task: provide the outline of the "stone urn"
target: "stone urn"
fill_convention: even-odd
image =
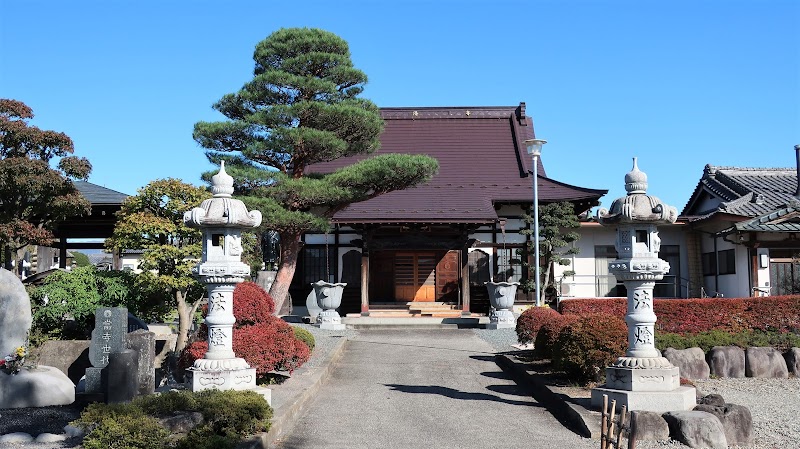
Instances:
[[[495,282],[491,281],[485,283],[488,291],[490,303],[492,308],[490,315],[490,322],[487,326],[487,329],[516,328],[516,320],[512,311],[519,282]]]
[[[317,304],[322,310],[317,317],[316,324],[322,329],[340,330],[345,329],[345,325],[341,323],[341,318],[337,311],[341,304],[343,289],[347,284],[345,283],[332,283],[321,280],[311,284],[316,298]]]

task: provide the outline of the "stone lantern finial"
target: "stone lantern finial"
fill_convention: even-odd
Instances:
[[[216,175],[212,176],[212,186],[211,190],[215,197],[230,197],[234,191],[233,185],[234,181],[232,177],[226,173],[224,166],[224,159],[220,164],[220,170]]]
[[[633,157],[633,167],[631,171],[625,175],[625,188],[629,195],[636,194],[645,194],[648,186],[647,181],[647,175],[643,172],[639,170],[637,163],[637,157]]]

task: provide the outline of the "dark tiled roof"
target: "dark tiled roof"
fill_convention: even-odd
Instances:
[[[73,181],[76,187],[84,197],[88,199],[92,205],[121,205],[128,195],[85,181]]]
[[[696,215],[707,216],[720,212],[747,217],[758,217],[772,212],[796,200],[793,196],[797,187],[797,168],[758,168],[718,167],[706,165],[703,175],[681,215]],[[721,202],[716,209],[706,210],[699,210],[704,193],[708,193],[718,198]]]
[[[526,151],[524,140],[534,137],[532,120],[525,115],[524,103],[517,107],[389,108],[380,109],[385,122],[385,130],[381,137],[381,147],[376,154],[392,153],[427,154],[439,160],[439,172],[430,182],[414,188],[389,193],[348,207],[334,215],[334,221],[340,223],[387,222],[488,222],[497,219],[494,203],[528,203],[532,201],[533,191],[529,168],[531,160]],[[595,204],[608,191],[577,187],[548,178],[539,158],[539,200],[544,203],[567,200],[580,204],[586,209]],[[328,173],[365,157],[344,158],[314,165],[312,171]]]
[[[800,232],[800,202],[795,201],[785,207],[764,215],[742,222],[736,224],[735,228],[740,231],[777,232]]]

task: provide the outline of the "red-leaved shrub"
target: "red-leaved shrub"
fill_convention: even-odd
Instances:
[[[535,338],[534,349],[536,356],[543,358],[551,358],[553,354],[553,348],[560,332],[564,327],[579,319],[579,315],[558,315],[542,324]]]
[[[537,334],[544,323],[556,319],[560,319],[560,314],[556,311],[548,307],[531,307],[523,312],[518,318],[516,326],[516,331],[519,343],[526,344],[534,342]]]
[[[275,308],[273,298],[257,284],[250,282],[244,282],[236,286],[233,297],[233,310],[236,320],[232,340],[233,349],[236,354],[257,369],[257,375],[261,377],[274,370],[292,371],[307,361],[310,356],[309,346],[296,337],[290,325],[273,314]],[[181,353],[179,366],[184,369],[192,366],[195,360],[202,358],[208,350],[207,328],[204,323],[198,331],[198,340],[191,343]]]
[[[734,333],[744,331],[760,331],[795,332],[800,330],[800,296],[796,295],[785,296],[733,298],[673,299],[655,299],[653,308],[658,318],[656,325],[658,331],[682,334],[693,334],[714,330]],[[560,312],[565,315],[584,315],[598,312],[607,313],[624,318],[627,308],[627,300],[623,298],[593,298],[591,299],[573,299],[563,300],[560,304]]]
[[[562,370],[574,379],[582,381],[600,381],[604,375],[605,368],[615,361],[619,357],[624,355],[627,348],[627,339],[628,335],[626,323],[617,316],[601,313],[583,315],[561,329],[552,350],[552,359],[555,367]]]
[[[269,319],[273,314],[275,310],[275,304],[273,298],[263,289],[258,284],[251,282],[244,282],[237,285],[234,291],[234,308],[233,312],[236,319],[236,323],[241,326],[255,324],[263,322]]]

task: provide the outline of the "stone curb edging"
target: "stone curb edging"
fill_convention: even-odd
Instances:
[[[562,394],[554,391],[545,383],[542,376],[528,372],[523,363],[515,361],[505,354],[496,354],[495,361],[503,371],[509,372],[517,383],[529,388],[534,398],[539,402],[568,428],[583,437],[599,439],[601,435],[600,422],[601,416],[599,412],[591,411],[579,405],[563,399]]]
[[[300,378],[296,373],[288,382],[296,380],[301,385],[295,388],[302,390],[293,397],[288,399],[274,411],[269,432],[251,437],[238,445],[236,449],[267,449],[273,447],[276,441],[290,430],[294,424],[296,419],[301,415],[310,399],[314,397],[328,379],[334,367],[344,352],[348,340],[344,337],[325,357],[320,363],[320,367],[306,378]],[[297,370],[302,371],[302,367]]]

